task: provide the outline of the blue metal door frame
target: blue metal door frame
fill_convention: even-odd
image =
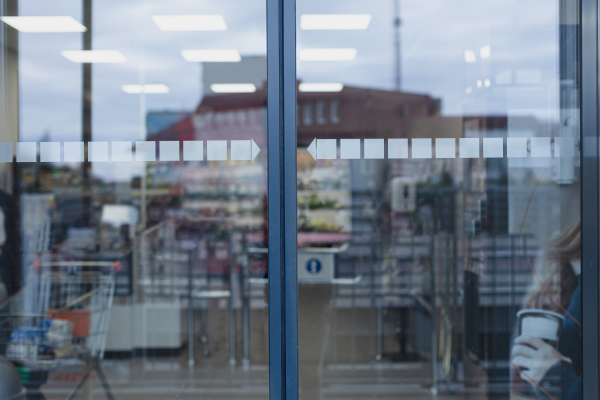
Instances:
[[[298,342],[297,271],[296,150],[296,31],[295,0],[267,0],[267,37],[268,143],[267,147],[268,173],[268,236],[269,254],[268,259],[269,293],[269,377],[270,399],[298,400]]]

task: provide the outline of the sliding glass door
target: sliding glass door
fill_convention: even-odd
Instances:
[[[598,399],[599,199],[597,0],[422,1],[294,0],[205,1],[105,0],[0,0],[0,371],[0,400],[6,387],[28,398],[162,399],[167,398],[307,400],[401,399]]]
[[[18,368],[29,398],[112,396],[117,399],[162,399],[173,396],[263,399],[268,397],[268,325],[266,211],[266,110],[267,104],[266,5],[264,1],[225,2],[155,1],[14,1],[0,1],[1,78],[0,115],[0,354]]]
[[[394,0],[382,2],[297,0],[298,281],[299,387],[300,399],[425,399],[437,394],[451,398],[531,398],[582,399],[582,313],[581,208],[579,29],[579,9],[576,1],[450,2]]]

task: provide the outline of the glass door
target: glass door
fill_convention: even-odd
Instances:
[[[100,396],[121,399],[180,397],[232,399],[395,399],[399,398],[576,399],[597,397],[598,331],[588,322],[598,319],[598,251],[597,0],[424,1],[256,0],[243,1],[69,0],[0,0],[0,371],[0,398],[5,387],[33,398],[61,399]]]
[[[576,1],[427,1],[395,0],[375,2],[297,0],[297,163],[299,390],[301,399],[423,399],[438,395],[447,398],[507,399],[582,399],[582,366],[580,124],[579,8]]]
[[[268,326],[266,212],[267,193],[266,148],[267,67],[266,52],[266,2],[261,0],[208,2],[136,0],[132,1],[62,1],[14,0],[0,3],[0,355],[19,370],[21,378],[7,382],[0,372],[0,388],[23,385],[29,398],[92,397],[162,399],[171,397],[264,399],[268,397]]]

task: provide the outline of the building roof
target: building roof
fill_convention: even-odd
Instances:
[[[341,92],[314,93],[310,92],[297,92],[298,112],[298,145],[308,144],[315,137],[325,138],[406,137],[406,121],[428,118],[439,113],[440,101],[426,94],[411,93],[345,86]],[[261,117],[254,115],[267,107],[267,92],[266,85],[253,93],[215,94],[204,97],[193,113],[157,133],[151,140],[201,140],[206,135],[220,134],[225,139],[238,139],[251,136],[258,142],[263,140],[254,138],[266,134],[266,121]],[[308,122],[306,113],[311,113],[310,124]]]

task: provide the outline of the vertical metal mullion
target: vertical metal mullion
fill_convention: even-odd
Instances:
[[[598,0],[581,0],[580,6],[581,36],[580,67],[581,73],[581,179],[582,255],[582,311],[583,379],[582,377],[583,399],[599,399],[598,377],[599,373],[598,319],[599,315],[599,276],[598,272],[599,258],[598,248],[599,238],[599,201],[598,188],[599,184],[598,113]]]
[[[92,139],[92,75],[92,63],[82,63],[82,140],[84,144],[85,154],[87,154],[87,148]],[[92,211],[91,188],[91,181],[90,177],[91,169],[91,163],[88,157],[84,157],[84,161],[82,164],[82,179],[81,183],[83,208],[83,219],[85,226],[92,226]],[[84,51],[88,51],[92,50],[93,8],[93,4],[92,0],[83,0],[82,5],[82,17],[83,23],[86,28],[82,35],[82,46]],[[146,214],[142,208],[142,215]]]
[[[297,87],[296,78],[296,0],[283,0],[283,74],[284,96],[283,112],[284,120],[284,144],[283,148],[284,156],[283,162],[284,174],[283,180],[284,194],[284,225],[285,261],[285,311],[286,385],[285,400],[297,400],[299,396],[298,369],[298,301],[297,264],[297,154],[296,91]]]
[[[267,111],[268,189],[268,237],[269,253],[268,262],[269,284],[269,389],[271,399],[294,400],[298,398],[298,342],[297,319],[297,251],[296,178],[296,81],[295,0],[267,0],[267,79],[268,107]]]
[[[285,387],[285,350],[283,345],[285,336],[283,307],[284,303],[284,293],[283,280],[285,276],[283,269],[283,240],[282,229],[283,217],[281,212],[283,203],[282,194],[282,179],[283,175],[280,167],[282,163],[282,135],[283,125],[281,107],[283,95],[282,91],[281,50],[281,0],[267,0],[267,150],[268,192],[268,262],[269,326],[269,399],[284,399]]]

